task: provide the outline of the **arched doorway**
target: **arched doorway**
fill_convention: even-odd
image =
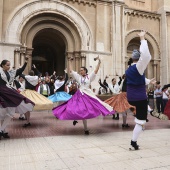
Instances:
[[[145,72],[146,77],[149,78],[156,78],[156,80],[160,80],[160,50],[157,42],[152,35],[148,32],[147,32],[146,36],[145,36],[148,43],[148,46],[152,57],[150,62]],[[129,32],[126,37],[126,60],[125,64],[126,64],[125,68],[127,68],[127,64],[128,58],[130,58],[132,54],[133,49],[139,49],[141,43],[140,42],[140,38],[136,35],[141,31],[139,30],[136,30]]]
[[[66,4],[62,2],[56,1],[46,1],[36,0],[36,2],[26,2],[21,5],[15,10],[9,19],[9,23],[7,27],[5,38],[5,42],[9,42],[15,44],[20,44],[20,49],[15,50],[14,56],[14,60],[16,59],[15,65],[21,64],[22,65],[24,61],[24,55],[29,54],[33,60],[29,60],[29,62],[25,72],[27,73],[30,68],[31,70],[32,63],[36,62],[36,56],[38,53],[38,58],[41,53],[47,53],[48,50],[50,50],[50,56],[48,59],[51,57],[53,65],[55,65],[55,62],[58,62],[56,58],[63,59],[59,61],[60,65],[52,68],[58,69],[61,71],[63,71],[64,66],[67,67],[67,57],[74,57],[74,64],[73,68],[77,71],[80,65],[86,65],[86,57],[92,55],[87,52],[89,50],[93,50],[94,46],[92,34],[88,24],[83,16],[78,11]],[[43,31],[47,31],[48,37],[45,35],[46,39],[46,43],[44,44],[40,41],[44,35]],[[52,38],[53,42],[51,45],[50,41],[51,41],[49,37],[51,33],[48,29],[52,29],[56,32],[52,34]],[[46,62],[45,58],[40,56],[41,62]],[[57,48],[54,48],[54,42],[58,43],[57,44]],[[64,43],[64,47],[60,49],[60,48]],[[44,50],[40,52],[40,48]],[[56,40],[53,38],[57,36]],[[46,50],[43,49],[45,45]],[[65,55],[63,56],[63,50]],[[52,57],[53,54],[56,57]]]
[[[65,63],[66,47],[65,43],[60,34],[57,30],[51,28],[47,28],[38,32],[35,36],[33,40],[32,47],[33,47],[32,58],[32,64],[35,64],[38,69],[44,76],[45,72],[48,72],[50,75],[54,72],[52,71],[56,71],[58,75],[59,74],[63,74],[63,70],[65,69]]]
[[[139,49],[140,47],[140,38],[138,37],[136,37],[132,39],[129,43],[127,47],[127,54],[128,58],[130,58],[134,49]],[[145,72],[146,77],[151,78],[155,77],[154,76],[153,64],[153,60],[151,60]],[[149,41],[148,40],[148,45],[151,56],[154,56],[154,52],[152,47]],[[127,66],[127,61],[126,63],[126,68]]]

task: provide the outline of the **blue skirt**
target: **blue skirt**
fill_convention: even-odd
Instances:
[[[67,93],[63,91],[61,92],[57,92],[54,94],[48,97],[48,99],[52,101],[53,103],[56,102],[64,101],[68,101],[72,96]]]

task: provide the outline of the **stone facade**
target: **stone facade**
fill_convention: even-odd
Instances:
[[[7,59],[11,61],[12,66],[18,67],[24,63],[24,55],[29,54],[31,58],[27,67],[26,72],[31,68],[32,63],[35,63],[42,72],[56,70],[58,74],[62,74],[65,67],[67,67],[67,61],[68,57],[74,57],[74,68],[77,72],[80,66],[86,66],[91,72],[96,64],[93,58],[99,55],[102,60],[101,67],[97,78],[104,78],[107,74],[111,80],[116,74],[123,75],[127,66],[127,61],[130,56],[133,49],[139,47],[140,43],[137,33],[142,29],[148,31],[146,36],[151,53],[152,59],[146,71],[147,78],[151,78],[155,77],[163,83],[161,84],[170,83],[169,67],[170,65],[170,38],[170,1],[166,0],[23,0],[0,0],[0,60]],[[95,81],[93,85],[98,84]]]

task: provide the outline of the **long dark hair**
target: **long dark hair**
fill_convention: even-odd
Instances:
[[[81,68],[83,68],[86,72],[87,75],[88,71],[86,67],[82,66]]]
[[[5,65],[7,65],[5,64],[10,61],[6,60],[3,60],[0,65],[1,67]]]

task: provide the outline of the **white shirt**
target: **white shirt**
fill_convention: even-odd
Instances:
[[[168,99],[168,95],[169,95],[168,90],[164,92],[163,92],[163,97],[162,97],[163,99]],[[168,94],[168,95],[167,94]]]
[[[111,90],[111,92],[115,94],[119,94],[120,92],[120,88],[118,84],[115,84],[113,88],[113,84],[110,84],[108,85],[110,90]]]
[[[43,86],[43,90],[47,91],[47,87],[48,89],[48,95],[50,95],[50,90],[48,85],[46,84],[42,84]],[[40,93],[41,84],[38,88],[38,93]]]
[[[136,67],[140,75],[143,75],[144,72],[151,59],[151,56],[149,50],[148,45],[146,40],[141,40],[140,51],[141,54],[139,59],[137,63],[136,62]]]

